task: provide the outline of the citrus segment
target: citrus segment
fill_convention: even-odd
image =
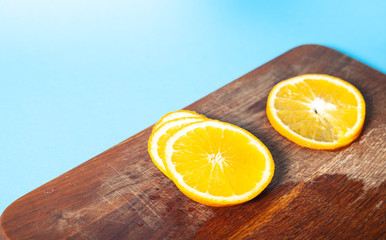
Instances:
[[[363,126],[365,115],[365,103],[361,94],[353,85],[338,78],[327,75],[317,74],[308,74],[295,77],[278,83],[272,90],[269,95],[266,109],[268,118],[272,126],[281,134],[299,145],[316,149],[333,149],[344,146],[348,144],[358,137]]]
[[[265,146],[254,136],[245,130],[231,124],[213,120],[208,120],[200,122],[192,123],[182,128],[173,134],[166,143],[164,164],[170,177],[175,183],[180,190],[192,199],[200,203],[212,206],[228,206],[242,203],[251,199],[258,195],[269,183],[273,175],[274,169],[274,165],[271,154]]]
[[[187,124],[199,121],[204,121],[204,118],[200,117],[186,117],[184,118],[180,118],[164,122],[150,137],[148,143],[148,151],[150,155],[152,160],[159,170],[161,170],[167,177],[168,174],[165,168],[163,161],[165,153],[165,148],[166,142],[170,136]]]

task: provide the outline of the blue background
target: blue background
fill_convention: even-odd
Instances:
[[[0,0],[0,213],[12,202],[28,192],[89,159],[151,125],[167,112],[180,109],[294,47],[306,43],[322,44],[343,52],[382,72],[386,73],[386,1],[335,1],[171,1],[65,0],[60,1],[44,0]]]

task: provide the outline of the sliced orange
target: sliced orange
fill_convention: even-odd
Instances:
[[[268,149],[255,136],[243,129],[234,125],[214,120],[207,120],[187,125],[173,134],[166,143],[164,163],[169,176],[183,193],[192,199],[200,203],[212,206],[226,206],[238,204],[245,202],[253,198],[263,191],[271,180],[274,172],[274,163],[271,155]]]
[[[357,138],[360,134],[364,123],[365,115],[365,102],[360,92],[351,84],[341,79],[327,75],[317,74],[308,74],[295,77],[278,83],[271,91],[268,98],[266,112],[271,125],[282,135],[294,142],[302,146],[315,149],[335,149],[347,145]]]
[[[166,114],[155,124],[153,128],[153,132],[157,130],[162,124],[168,121],[180,118],[191,117],[200,117],[205,118],[205,116],[197,113],[193,111],[185,110],[177,110],[179,111],[174,111]]]
[[[166,142],[170,136],[183,127],[187,124],[200,121],[203,121],[207,118],[199,117],[183,117],[164,122],[153,132],[148,141],[148,151],[151,158],[153,162],[157,167],[160,170],[167,176],[169,176],[165,168],[163,161],[165,153],[165,148]]]

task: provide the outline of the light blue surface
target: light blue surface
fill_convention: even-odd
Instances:
[[[308,1],[129,1],[67,0],[63,1],[41,0],[1,0],[0,6],[0,213],[13,201],[30,191],[120,142],[154,123],[164,114],[170,111],[180,109],[288,50],[301,44],[310,43],[326,45],[349,55],[382,72],[386,73],[386,1]]]

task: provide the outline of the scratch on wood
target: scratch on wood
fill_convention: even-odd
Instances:
[[[128,184],[127,187],[131,193],[133,193],[135,197],[139,200],[152,212],[160,219],[162,218],[153,210],[153,209],[150,205],[152,204],[147,203],[140,197],[138,195],[135,191],[132,190],[130,185],[132,184],[132,181],[118,170],[114,167],[110,165],[109,166],[119,174],[119,176],[128,182],[129,182],[129,186]],[[120,195],[123,197],[121,194]],[[127,199],[126,201],[128,202]]]
[[[156,178],[162,181],[163,180],[168,178],[160,177],[159,175],[155,174],[150,171],[149,171],[145,168],[141,166],[137,166],[136,169],[136,170],[142,174],[145,174],[154,178]]]
[[[155,221],[150,221],[147,216],[143,216],[141,212],[137,212],[138,216],[147,224],[147,226],[152,228],[155,223],[153,222]],[[126,203],[128,203],[131,207],[133,206],[132,203],[129,202],[119,191],[115,190],[113,186],[108,182],[104,183],[107,185],[117,194],[123,199],[124,199]],[[152,209],[151,210],[154,212]],[[158,214],[157,216],[159,217]]]
[[[35,222],[36,233],[37,232],[39,232],[39,227],[37,222]]]
[[[97,240],[99,239],[95,236],[91,236],[87,234],[84,232],[80,234],[82,235],[80,236],[86,236],[88,240],[89,239],[93,240]]]
[[[107,221],[123,224],[127,224],[124,222],[120,221],[106,218],[103,219]]]
[[[60,212],[58,218],[58,214],[55,214],[51,220],[52,223],[51,228],[58,230],[56,231],[65,232],[72,234],[79,233],[86,222],[87,223],[94,222],[104,217],[108,213],[117,208],[117,204],[115,204],[111,201],[98,193],[96,193],[102,197],[98,199],[103,199],[103,201],[97,199],[91,202],[85,207],[78,209],[73,210],[73,209]],[[107,207],[104,202],[107,202],[112,207]]]
[[[381,200],[374,206],[374,210],[378,210],[383,204],[383,200]]]

